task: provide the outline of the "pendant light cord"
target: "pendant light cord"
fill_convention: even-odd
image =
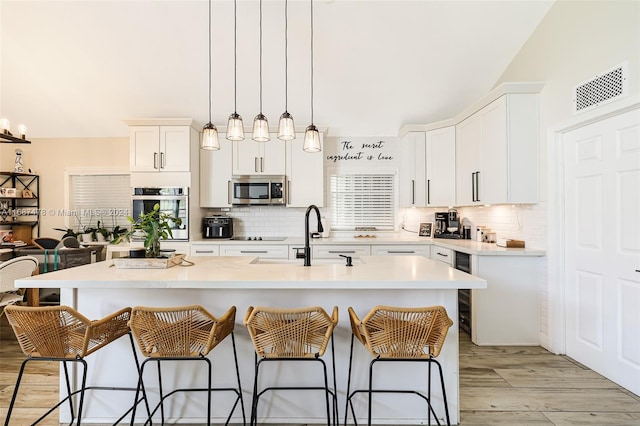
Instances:
[[[234,114],[237,114],[237,0],[234,0]]]
[[[260,114],[262,114],[262,0],[260,0],[260,15],[259,19],[260,39],[260,44],[259,48],[260,56],[260,68],[259,72],[260,76]]]
[[[311,20],[311,76],[311,123],[313,126],[313,115],[314,111],[313,108],[314,86],[313,82],[314,80],[314,62],[313,47],[314,43],[313,42],[314,38],[313,27],[313,0],[311,0],[311,14],[310,12]]]
[[[209,72],[209,123],[211,123],[211,113],[212,105],[211,98],[212,100],[211,93],[211,85],[212,87],[211,80],[212,67],[211,48],[211,37],[212,39],[211,30],[211,0],[209,0],[208,15],[208,28],[209,32],[208,43]]]
[[[288,0],[285,0],[285,112],[289,111],[288,110]]]

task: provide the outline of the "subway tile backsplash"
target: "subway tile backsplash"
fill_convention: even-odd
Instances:
[[[527,247],[545,249],[546,223],[545,219],[546,203],[540,203],[535,205],[508,205],[465,207],[456,209],[462,220],[462,225],[471,225],[471,237],[475,240],[476,226],[481,225],[489,227],[501,238],[524,239]],[[305,208],[289,208],[281,206],[249,206],[235,208],[225,211],[213,209],[203,210],[203,215],[224,214],[234,218],[234,235],[238,237],[304,237],[304,224]],[[399,233],[417,233],[421,222],[434,222],[435,211],[447,211],[443,208],[406,208],[398,209],[397,220]],[[329,207],[319,208],[325,224],[331,221]],[[316,215],[312,213],[310,224],[311,232],[316,230]],[[331,236],[347,236],[353,233],[337,233],[333,232]]]

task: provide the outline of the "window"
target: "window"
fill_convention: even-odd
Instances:
[[[378,230],[394,230],[395,214],[394,174],[345,174],[343,175],[331,175],[330,182],[331,221],[333,230],[354,230],[358,227],[374,227]]]
[[[128,174],[69,174],[69,209],[71,213],[78,216],[69,219],[69,227],[78,230],[90,227],[97,227],[97,220],[101,221],[101,226],[108,229],[113,229],[116,225],[126,229],[131,225],[127,218],[131,213],[130,179]]]

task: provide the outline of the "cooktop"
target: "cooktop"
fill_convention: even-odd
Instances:
[[[266,236],[262,237],[258,236],[246,236],[242,237],[238,236],[240,237],[235,237],[231,238],[231,240],[242,241],[283,241],[287,238],[285,237],[270,237]]]

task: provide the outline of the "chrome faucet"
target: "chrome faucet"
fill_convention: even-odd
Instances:
[[[317,231],[320,233],[324,232],[323,225],[322,227],[320,212],[316,205],[310,205],[307,209],[305,215],[305,236],[304,259],[304,266],[311,266],[311,253],[310,244],[309,237],[310,239],[309,224],[309,215],[311,210],[315,210],[317,217],[317,224],[318,226]]]

